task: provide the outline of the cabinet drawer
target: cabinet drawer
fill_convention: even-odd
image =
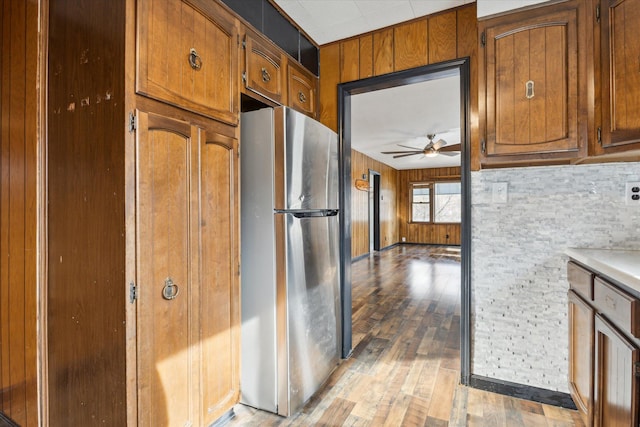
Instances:
[[[567,275],[571,290],[572,289],[581,296],[589,301],[593,301],[593,290],[594,274],[574,263],[570,261],[567,268]]]
[[[622,330],[631,333],[635,338],[640,338],[640,300],[639,300],[599,278],[596,278],[594,282],[594,304],[598,310],[602,313]]]
[[[290,62],[288,68],[288,105],[296,110],[315,118],[316,108],[317,78]]]
[[[277,48],[270,46],[266,41],[262,41],[247,34],[245,38],[245,72],[243,76],[246,89],[256,93],[277,103],[282,104],[284,100],[284,82],[283,71],[284,58]]]
[[[237,58],[237,22],[215,2],[202,0],[138,0],[137,5],[137,43],[136,92],[143,95],[234,125],[238,123]]]

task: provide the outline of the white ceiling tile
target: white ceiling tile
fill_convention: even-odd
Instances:
[[[365,18],[369,26],[369,31],[385,27],[409,20],[413,19],[414,17],[409,1],[395,1],[391,7],[379,10],[377,12],[365,14]]]
[[[418,17],[427,15],[435,13],[444,10],[463,5],[463,0],[411,0],[411,5],[415,16]]]
[[[362,16],[360,10],[356,5],[355,1],[351,0],[300,0],[299,2],[307,11],[311,15],[319,22],[325,25],[316,25],[317,27],[326,26],[335,26],[336,24],[345,23]]]
[[[482,17],[495,14],[522,7],[544,2],[545,0],[477,0],[477,16]]]

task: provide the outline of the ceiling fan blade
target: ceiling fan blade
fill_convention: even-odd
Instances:
[[[433,143],[432,148],[437,151],[438,150],[446,145],[446,141],[442,140],[444,139],[439,139],[437,142]]]
[[[440,152],[453,151],[460,151],[460,143],[456,143],[456,144],[447,145],[439,149]]]
[[[406,154],[394,155],[393,158],[400,158],[404,157],[411,156],[419,154],[422,154],[422,151],[417,151],[417,152]]]
[[[460,151],[450,151],[446,152],[441,150],[437,153],[440,155],[449,156],[455,156],[460,155]]]
[[[406,148],[413,150],[419,151],[422,149],[418,147],[413,147],[401,144],[397,144],[398,146]]]
[[[403,150],[405,151],[397,151],[381,152],[381,154],[405,154],[410,153],[412,154],[419,153],[423,152],[421,150],[417,150],[411,151]]]

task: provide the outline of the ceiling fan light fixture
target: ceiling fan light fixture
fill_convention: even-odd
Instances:
[[[438,152],[436,151],[430,151],[425,154],[426,157],[436,157],[438,154]]]

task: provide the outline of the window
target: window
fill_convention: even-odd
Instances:
[[[430,222],[431,214],[431,184],[412,184],[412,222]]]
[[[461,208],[462,204],[461,193],[461,182],[437,182],[433,183],[417,183],[411,184],[411,222],[458,223],[461,221]]]

